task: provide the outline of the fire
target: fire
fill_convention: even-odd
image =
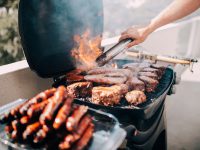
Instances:
[[[86,69],[91,68],[95,66],[96,66],[96,58],[102,54],[102,50],[100,48],[101,41],[101,37],[99,36],[98,36],[94,38],[90,38],[90,31],[88,30],[82,35],[76,35],[74,36],[74,40],[76,43],[75,49],[74,47],[72,50],[72,56],[75,58],[76,62],[78,68]]]

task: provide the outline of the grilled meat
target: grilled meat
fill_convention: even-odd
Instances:
[[[160,70],[159,69],[151,68],[145,68],[140,71],[142,72],[149,72],[154,73],[158,75],[158,78],[159,80],[162,76],[162,74]]]
[[[56,115],[55,120],[53,124],[54,129],[58,129],[65,123],[67,118],[70,113],[72,103],[74,98],[72,98],[74,97],[69,95],[66,99],[65,103],[64,104],[58,112],[57,117]]]
[[[139,76],[139,79],[143,81],[145,84],[145,90],[148,92],[153,92],[156,88],[159,82],[156,80],[146,76]]]
[[[130,70],[126,69],[118,69],[110,67],[111,68],[107,67],[109,68],[103,67],[97,67],[99,68],[95,68],[87,72],[88,75],[92,75],[105,74],[115,73],[118,74],[122,74],[122,75],[127,77],[128,78],[132,77],[133,75],[133,74]]]
[[[68,118],[66,122],[66,127],[68,131],[74,131],[77,127],[78,124],[81,119],[86,113],[88,109],[88,107],[86,106],[80,106],[76,108],[71,116],[69,117]]]
[[[139,72],[139,74],[138,72],[139,76],[146,76],[151,78],[157,80],[159,79],[158,75],[156,73],[148,72]]]
[[[38,95],[33,98],[29,100],[25,103],[24,104],[20,109],[19,112],[20,110],[20,114],[24,115],[28,112],[27,111],[32,104],[36,104],[41,102],[52,96],[53,96],[53,95],[56,90],[57,89],[53,88],[48,90],[47,90],[38,94]]]
[[[121,95],[123,95],[127,93],[128,91],[128,85],[124,84],[119,84],[117,85],[113,85],[112,88],[115,88],[119,90]]]
[[[28,110],[28,115],[22,115],[17,118],[13,116],[10,112],[6,115],[2,116],[3,118],[2,123],[8,123],[5,127],[5,132],[9,134],[12,140],[21,141],[25,141],[32,144],[37,143],[43,144],[44,143],[48,145],[47,148],[53,146],[57,149],[60,142],[61,147],[65,147],[62,149],[66,149],[66,144],[68,149],[72,149],[72,147],[77,148],[84,148],[88,143],[91,138],[94,129],[94,125],[92,122],[92,117],[86,113],[88,112],[88,106],[72,106],[72,104],[74,97],[68,93],[64,86],[58,87],[53,95],[47,99],[45,99],[41,102],[31,103]],[[55,142],[50,140],[52,136],[56,138]],[[17,106],[17,109],[11,109],[19,111],[19,106]],[[8,119],[11,115],[13,118],[12,120]],[[121,92],[123,92],[124,88],[121,88]],[[24,106],[24,102],[20,107]],[[62,126],[66,124],[66,127]]]
[[[145,91],[145,86],[144,82],[140,80],[136,77],[133,77],[125,83],[128,85],[129,89],[129,91],[134,90]]]
[[[101,84],[106,84],[110,85],[117,84],[122,84],[126,82],[127,78],[127,77],[120,73],[107,73],[109,74],[104,74],[90,75],[86,75],[84,78],[85,80]]]
[[[80,122],[77,128],[77,131],[72,133],[73,134],[68,134],[64,139],[64,141],[59,144],[59,148],[62,149],[69,149],[72,145],[73,144],[78,140],[80,139],[84,132],[87,128],[88,126],[92,121],[91,117],[88,115],[84,116],[83,118]]]
[[[119,87],[117,88],[114,86],[110,86],[112,87],[94,87],[92,90],[92,97],[91,102],[95,103],[96,104],[102,104],[106,106],[112,106],[119,103],[122,95],[121,96],[121,91]]]
[[[91,96],[91,91],[93,86],[91,82],[76,82],[78,83],[74,83],[68,86],[67,87],[67,91],[69,94],[74,96],[75,97],[79,98],[83,97],[84,98],[90,96]]]
[[[87,145],[91,138],[92,138],[94,130],[94,125],[92,124],[90,124],[79,141],[72,147],[72,150],[83,150]]]
[[[144,92],[136,90],[134,90],[129,92],[128,92],[125,97],[128,102],[129,103],[133,105],[137,105],[142,103],[146,101],[146,94],[145,96]]]
[[[27,126],[26,130],[23,132],[23,139],[27,139],[32,136],[35,134],[33,133],[35,133],[43,126],[39,123],[41,122],[36,122],[32,124]]]
[[[40,116],[40,122],[42,125],[50,123],[52,121],[53,121],[54,118],[61,105],[64,103],[65,99],[66,92],[66,88],[63,86],[59,86],[61,87],[58,87],[54,95],[54,96],[51,97],[52,101],[51,99],[50,102],[49,102]]]

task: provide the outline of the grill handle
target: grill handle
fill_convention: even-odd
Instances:
[[[115,57],[119,54],[127,50],[127,47],[126,47],[129,43],[133,41],[132,39],[127,39],[123,40],[118,43],[112,47],[104,53],[97,58],[96,61],[98,65],[98,66],[102,66],[109,62],[109,61]]]

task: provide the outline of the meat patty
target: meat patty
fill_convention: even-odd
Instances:
[[[145,90],[148,92],[153,92],[156,88],[159,82],[156,80],[146,76],[139,76],[139,79],[143,81],[145,84]]]
[[[146,94],[145,96],[144,92],[136,90],[135,90],[128,92],[125,97],[128,103],[133,105],[137,105],[142,103],[146,101]]]
[[[144,82],[140,80],[136,77],[131,77],[133,78],[129,80],[125,83],[128,85],[129,89],[129,91],[134,90],[145,91],[145,86]]]
[[[105,74],[101,74],[93,75],[88,75],[84,76],[84,79],[88,81],[102,84],[106,84],[110,85],[117,84],[122,84],[126,82],[127,78],[127,77],[120,73],[109,73]]]
[[[91,102],[92,102],[96,104],[102,104],[106,106],[112,106],[119,103],[121,98],[121,93],[120,89],[115,87],[116,86],[113,86],[109,87],[94,87],[92,90],[92,97]]]
[[[68,86],[67,87],[67,91],[68,93],[73,95],[74,96],[78,98],[91,96],[92,86],[93,88],[93,86],[91,82],[76,82],[78,83],[74,83]]]

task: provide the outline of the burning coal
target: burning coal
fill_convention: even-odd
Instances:
[[[85,69],[83,70],[92,68],[96,66],[96,58],[102,54],[102,50],[100,49],[101,41],[101,37],[99,36],[92,38],[90,38],[90,31],[88,30],[84,32],[83,35],[76,35],[74,36],[74,40],[76,44],[74,48],[72,50],[72,57],[74,57],[76,62],[77,68],[83,69]]]

